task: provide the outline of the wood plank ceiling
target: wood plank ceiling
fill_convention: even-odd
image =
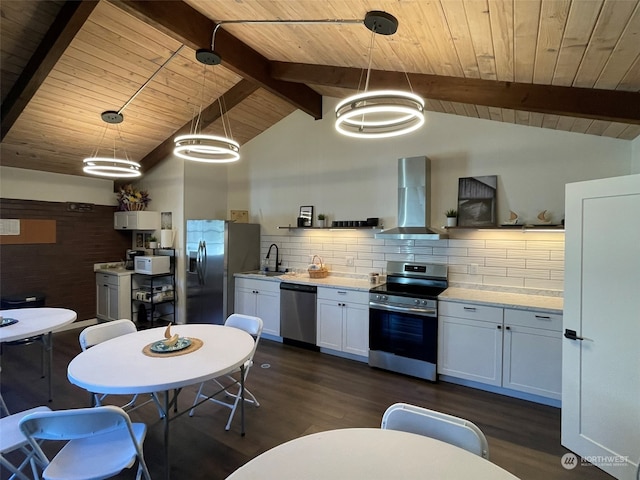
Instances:
[[[98,145],[107,150],[115,142],[147,171],[170,153],[175,132],[188,131],[195,113],[202,107],[203,133],[223,134],[218,99],[226,105],[231,134],[242,145],[298,108],[315,118],[321,117],[321,96],[342,97],[357,90],[368,61],[372,33],[360,24],[303,25],[223,23],[231,20],[363,19],[368,10],[382,10],[397,16],[400,26],[396,35],[375,37],[370,88],[392,86],[407,89],[407,76],[414,90],[426,98],[428,110],[504,122],[632,140],[640,134],[640,0],[295,0],[208,0],[156,1],[110,0],[76,2],[31,0],[2,0],[1,13],[2,165],[82,176],[82,159],[95,152]],[[195,60],[195,49],[209,47],[213,30],[217,22],[223,22],[215,37],[215,50],[222,55],[223,65],[206,68]],[[118,128],[105,128],[99,113],[123,108],[125,120]]]

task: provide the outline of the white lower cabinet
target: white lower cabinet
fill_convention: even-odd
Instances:
[[[317,294],[317,346],[368,358],[369,340],[369,319],[368,292],[348,289],[341,289],[318,287]]]
[[[504,314],[503,386],[512,389],[555,399],[561,399],[562,381],[562,315],[528,311],[505,309]]]
[[[538,312],[441,301],[439,305],[439,322],[438,373],[449,376],[555,399],[561,399],[562,342],[561,337],[562,315]]]
[[[280,336],[280,297],[279,282],[275,281],[243,278],[236,278],[235,287],[234,312],[259,317],[263,320],[263,333],[276,336]]]
[[[502,340],[503,308],[470,305],[450,302],[439,302],[438,355],[438,373],[497,386],[501,386],[502,378]]]
[[[97,312],[96,316],[99,320],[110,321],[120,319],[131,319],[131,302],[130,298],[131,286],[131,275],[122,275],[99,272],[96,272],[96,302]]]

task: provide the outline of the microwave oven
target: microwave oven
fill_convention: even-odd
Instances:
[[[135,263],[134,268],[135,273],[151,275],[170,273],[170,256],[137,256],[133,258]]]

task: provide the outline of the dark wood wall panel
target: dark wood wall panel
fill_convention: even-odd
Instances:
[[[94,205],[92,212],[67,211],[67,203],[6,199],[0,199],[0,219],[46,219],[55,221],[57,234],[56,244],[0,245],[0,296],[18,295],[37,291],[46,295],[46,306],[68,308],[77,312],[79,321],[96,317],[96,292],[93,265],[97,263],[124,260],[126,249],[131,247],[131,232],[114,230],[113,225],[114,206]]]

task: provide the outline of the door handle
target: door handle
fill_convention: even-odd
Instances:
[[[577,336],[577,332],[574,330],[569,329],[565,329],[564,337],[569,339],[572,340],[579,340],[581,341],[585,339],[582,337]]]

